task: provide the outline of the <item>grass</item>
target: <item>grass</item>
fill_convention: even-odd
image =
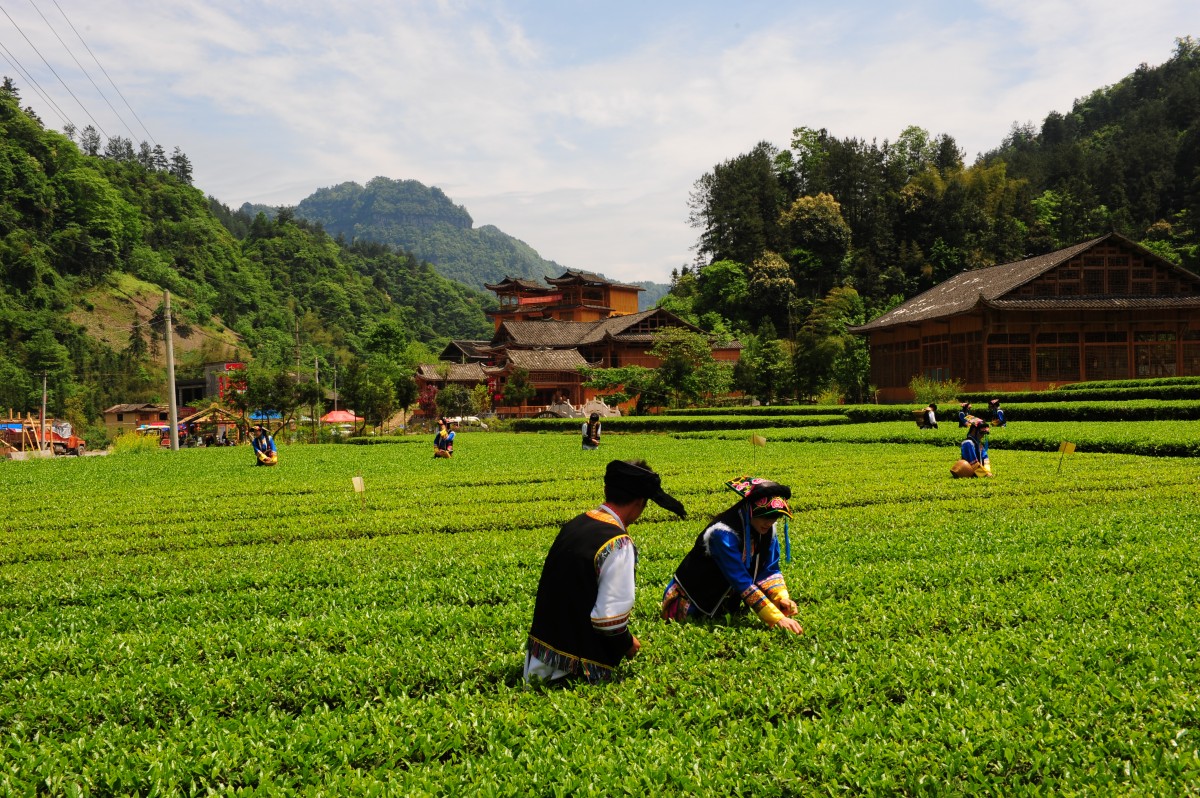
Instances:
[[[693,436],[611,435],[600,452],[580,453],[574,435],[462,434],[451,461],[433,461],[426,437],[394,446],[283,446],[277,469],[255,468],[246,447],[0,464],[9,510],[0,529],[0,793],[118,794],[235,792],[423,795],[798,794],[927,792],[1179,794],[1200,789],[1197,570],[1197,460],[1078,452],[1057,473],[1054,452],[1003,449],[993,435],[994,480],[952,481],[953,435],[943,446],[771,439],[766,448],[708,433]],[[560,523],[597,503],[606,460],[645,456],[691,512],[684,522],[653,506],[633,529],[640,553],[634,627],[645,648],[616,685],[547,691],[521,685],[520,662],[542,558]],[[714,624],[666,625],[655,618],[662,587],[708,517],[734,498],[720,483],[749,471],[793,486],[792,563],[783,566],[807,633],[794,639],[737,616]],[[368,489],[360,499],[350,485],[358,474]],[[819,430],[848,436],[853,426]]]

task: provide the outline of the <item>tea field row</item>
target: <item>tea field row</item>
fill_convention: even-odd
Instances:
[[[259,792],[416,795],[805,794],[817,792],[1180,793],[1200,787],[1200,685],[1196,460],[1077,452],[1058,468],[1058,454],[994,448],[995,480],[950,480],[953,447],[784,440],[772,434],[766,448],[708,433],[695,436],[613,435],[598,452],[581,452],[566,435],[463,434],[454,460],[433,460],[427,441],[372,447],[284,446],[276,469],[255,468],[242,448],[0,464],[8,505],[0,533],[0,792],[64,794]],[[527,688],[520,681],[522,653],[542,558],[560,523],[600,501],[600,480],[607,459],[646,457],[691,514],[685,522],[652,505],[633,531],[640,551],[633,628],[645,647],[617,684],[562,690]],[[707,519],[735,498],[720,483],[749,471],[793,486],[792,556],[783,567],[807,633],[795,639],[738,616],[710,624],[668,625],[656,619],[661,589]],[[353,493],[352,476],[363,476],[366,494]]]

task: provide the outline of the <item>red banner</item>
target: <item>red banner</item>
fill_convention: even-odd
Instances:
[[[542,304],[561,301],[563,296],[561,293],[536,296],[524,296],[518,298],[518,305],[538,304]]]

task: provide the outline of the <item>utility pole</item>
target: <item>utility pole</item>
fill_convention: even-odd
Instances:
[[[166,363],[168,383],[169,403],[170,447],[172,451],[178,451],[179,447],[178,422],[178,412],[176,396],[176,387],[174,367],[173,338],[170,298],[169,291],[164,291],[166,354]]]
[[[320,414],[317,409],[323,407],[323,405],[320,388],[319,375],[319,361],[318,356],[314,355],[314,380],[316,387],[314,394],[317,398],[317,404],[310,409],[316,416],[312,419],[313,431],[313,442],[316,443],[319,439],[319,429],[321,425]]]
[[[301,359],[299,330],[298,317],[294,321],[294,326],[296,361],[296,370],[295,374],[296,384],[299,385],[300,381],[300,365]]]
[[[46,445],[47,397],[47,372],[43,371],[43,385],[41,407],[40,432],[39,451],[46,450]]]

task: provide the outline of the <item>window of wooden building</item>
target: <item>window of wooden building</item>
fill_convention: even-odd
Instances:
[[[880,387],[906,387],[913,377],[921,373],[921,342],[916,339],[912,340],[882,344],[872,347],[871,356],[871,378],[873,383]]]
[[[1176,352],[1176,334],[1172,332],[1139,331],[1134,333],[1134,359],[1136,366],[1135,377],[1161,377],[1177,375]]]
[[[982,331],[977,331],[952,334],[950,344],[950,378],[968,381],[982,381],[983,362],[982,341]]]
[[[1127,332],[1122,331],[1095,331],[1084,333],[1084,361],[1085,373],[1084,378],[1088,380],[1127,379],[1129,374]]]
[[[1080,359],[1079,336],[1078,332],[1043,332],[1037,334],[1035,352],[1036,380],[1048,382],[1074,382],[1080,380]]]
[[[1001,333],[988,335],[987,346],[988,382],[1029,382],[1031,377],[1030,337],[1028,333]]]
[[[1181,370],[1182,375],[1191,376],[1200,376],[1200,330],[1186,331],[1182,337],[1181,355],[1182,359]]]

